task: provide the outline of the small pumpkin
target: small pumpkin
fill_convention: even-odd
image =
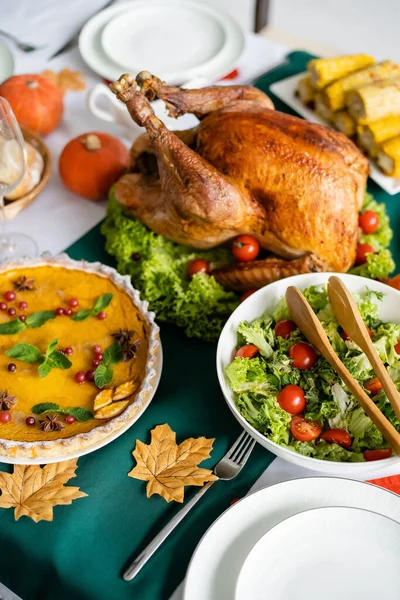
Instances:
[[[59,87],[47,78],[36,74],[30,74],[28,75],[19,75],[10,77],[0,85],[0,95],[8,100],[19,124],[32,132],[44,135],[51,133],[59,124],[62,118],[64,108],[63,95]]]
[[[61,178],[68,189],[77,194],[92,200],[99,200],[107,194],[110,187],[118,178],[124,169],[128,167],[130,160],[129,152],[125,145],[118,139],[108,134],[95,132],[83,134],[73,139],[64,147],[59,160],[59,169]]]

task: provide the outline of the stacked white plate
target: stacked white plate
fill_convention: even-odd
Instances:
[[[184,591],[184,600],[305,600],[338,600],[378,600],[383,594],[389,598],[398,598],[400,586],[400,572],[398,560],[400,552],[400,497],[374,485],[346,479],[317,477],[287,481],[261,490],[236,503],[218,519],[206,533],[197,548],[188,569]]]
[[[93,70],[108,80],[116,80],[123,72],[129,72],[135,75],[142,70],[148,70],[169,83],[178,84],[194,79],[217,80],[231,71],[244,50],[244,35],[238,24],[228,15],[208,5],[184,0],[138,0],[132,3],[117,4],[100,12],[87,22],[79,37],[79,49],[84,60]]]

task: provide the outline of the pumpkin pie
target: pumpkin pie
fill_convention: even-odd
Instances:
[[[141,301],[138,292],[132,288],[129,278],[120,276],[115,270],[100,264],[74,261],[65,255],[57,257],[14,261],[0,267],[0,456],[34,458],[62,457],[74,452],[84,450],[135,420],[142,407],[149,402],[154,392],[156,365],[160,353],[159,330],[152,313],[147,310],[147,303]]]

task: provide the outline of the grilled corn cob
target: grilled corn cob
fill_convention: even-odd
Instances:
[[[344,134],[348,137],[353,137],[356,133],[356,123],[353,118],[349,115],[347,111],[342,110],[334,113],[333,123],[336,129]]]
[[[346,95],[346,102],[349,112],[354,119],[361,124],[392,116],[396,116],[400,114],[400,78],[386,81],[381,81],[374,84],[363,86],[356,90],[349,91]]]
[[[376,156],[379,148],[379,144],[387,140],[400,135],[400,115],[374,121],[363,125],[361,123],[357,128],[357,134],[358,144],[367,151],[370,156]]]
[[[359,54],[360,55],[342,56],[335,58],[315,59],[308,62],[307,69],[311,76],[311,80],[313,87],[321,89],[330,83],[348,74],[353,71],[367,67],[375,63],[375,59],[369,55]]]
[[[390,140],[388,140],[382,144],[378,152],[377,159],[378,164],[386,174],[395,177],[400,177],[400,135]]]
[[[331,110],[336,111],[344,108],[346,100],[345,97],[347,91],[357,89],[377,81],[381,81],[389,79],[393,79],[400,76],[400,66],[391,61],[385,61],[372,66],[355,72],[348,75],[326,87],[323,91],[323,95],[325,103]]]
[[[334,113],[329,108],[326,104],[323,97],[321,93],[317,93],[315,97],[315,107],[314,107],[317,114],[330,123],[333,122],[334,117]]]
[[[307,74],[298,81],[297,90],[297,94],[301,101],[307,106],[313,106],[315,98],[315,89],[312,84],[311,79],[311,74]]]

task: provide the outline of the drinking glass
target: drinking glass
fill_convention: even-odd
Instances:
[[[9,232],[5,230],[6,222],[5,214],[4,197],[16,188],[22,180],[26,170],[26,149],[24,139],[20,128],[8,101],[0,96],[0,261],[7,258],[36,256],[38,253],[38,247],[35,241],[26,234],[15,232]]]

